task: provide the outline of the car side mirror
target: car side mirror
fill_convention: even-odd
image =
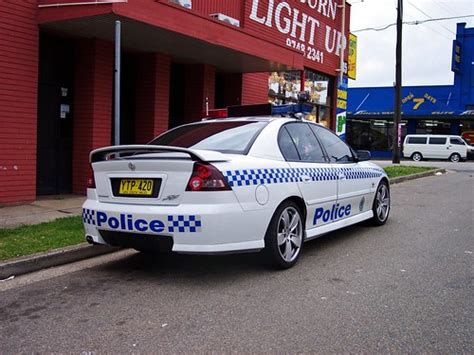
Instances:
[[[357,161],[367,161],[371,159],[371,155],[369,151],[365,150],[358,150],[357,149],[356,154]]]

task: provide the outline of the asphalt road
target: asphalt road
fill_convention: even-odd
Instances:
[[[384,227],[353,226],[308,243],[298,264],[288,271],[274,271],[262,265],[258,254],[210,257],[174,255],[154,261],[130,250],[121,253],[16,278],[12,281],[0,282],[0,353],[38,352],[75,353],[223,352],[410,353],[473,353],[473,317],[474,313],[473,274],[474,181],[472,173],[450,173],[395,185],[392,189],[393,207],[390,219]]]

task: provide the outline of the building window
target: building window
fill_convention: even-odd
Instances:
[[[451,122],[432,120],[417,120],[416,123],[416,134],[450,134],[451,132]]]
[[[385,151],[393,150],[393,122],[381,119],[351,119],[353,118],[347,120],[347,141],[350,146],[358,150]],[[407,133],[407,121],[403,120],[401,122],[402,129],[401,134],[402,143]]]
[[[292,71],[288,72],[274,72],[270,73],[268,81],[268,94],[269,102],[276,105],[292,103],[296,103],[298,100],[298,94],[301,90],[301,72],[297,71]]]
[[[333,90],[330,90],[331,81],[330,77],[324,75],[310,70],[305,70],[305,81],[304,85],[305,91],[309,93],[311,103],[319,105],[330,105],[330,97],[329,93]]]
[[[319,123],[327,127],[330,127],[332,108],[332,99],[331,94],[333,91],[333,78],[314,71],[305,70],[304,75],[304,89],[309,95],[309,101],[313,106],[312,112],[306,116],[308,120]],[[268,98],[269,102],[275,105],[294,103],[298,103],[298,93],[302,90],[301,77],[302,72],[298,71],[290,71],[288,72],[273,72],[269,74],[268,85]]]
[[[332,105],[333,82],[334,80],[330,77],[314,71],[305,70],[304,90],[309,94],[310,99],[310,103],[314,105],[313,112],[307,116],[307,119],[321,124],[326,127],[330,126],[331,119]]]

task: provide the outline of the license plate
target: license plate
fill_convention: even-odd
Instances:
[[[119,195],[126,195],[131,196],[129,195],[140,196],[151,196],[153,193],[153,189],[154,181],[151,179],[121,179],[120,184],[119,191]]]

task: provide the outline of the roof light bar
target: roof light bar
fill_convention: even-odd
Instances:
[[[287,115],[295,117],[298,114],[310,114],[313,110],[313,106],[310,104],[302,102],[303,103],[296,103],[280,105],[264,104],[246,105],[230,106],[226,109],[219,109],[209,110],[209,116],[203,119],[209,119],[233,117],[263,116],[282,115]]]
[[[311,113],[314,107],[310,104],[302,103],[297,103],[299,104],[295,104],[277,105],[272,107],[272,115],[278,115],[276,114],[282,115],[287,114],[292,115],[290,114],[305,113]]]

